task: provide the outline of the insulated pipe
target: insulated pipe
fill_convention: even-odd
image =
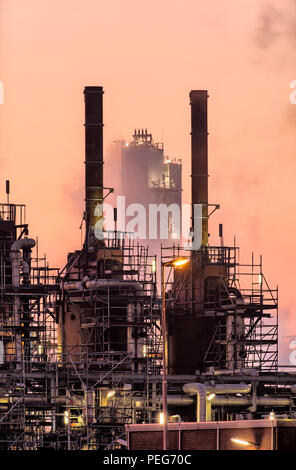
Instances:
[[[21,257],[20,250],[31,250],[35,245],[35,240],[34,240],[30,238],[24,238],[22,239],[17,240],[12,244],[11,249],[12,272],[12,283],[15,287],[20,285],[20,271]]]
[[[221,375],[228,375],[228,376],[232,374],[235,375],[243,375],[258,376],[259,374],[258,370],[257,369],[245,368],[239,368],[235,369],[216,369],[212,370],[202,373],[202,376]]]
[[[221,406],[230,406],[234,407],[239,406],[253,406],[253,397],[227,397],[223,396],[219,397],[216,396],[212,401],[212,406],[220,407]],[[271,407],[274,406],[283,407],[291,405],[291,398],[273,397],[268,397],[264,396],[262,397],[256,397],[255,401],[257,406],[267,406]]]
[[[85,283],[86,288],[90,289],[94,288],[103,287],[125,287],[132,288],[138,290],[142,290],[142,286],[138,282],[134,281],[116,280],[102,279],[98,279],[96,280],[92,280]]]
[[[217,407],[224,406],[234,407],[237,406],[248,406],[252,405],[252,398],[244,397],[225,397],[215,397],[212,401],[213,405]],[[285,407],[291,404],[290,398],[272,397],[257,397],[256,402],[258,406],[279,407]],[[190,406],[194,404],[194,399],[188,396],[178,395],[168,395],[168,406]],[[22,399],[24,403],[29,403],[44,404],[48,403],[48,397],[39,395],[37,396],[26,396]],[[4,397],[0,398],[0,404],[16,403],[21,398],[18,396],[11,396],[9,397]],[[133,406],[137,407],[141,407],[145,406],[146,401],[141,398],[139,399],[133,396]],[[67,397],[54,397],[54,403],[67,405]],[[80,406],[84,406],[82,402]],[[114,401],[118,400],[116,397]],[[121,400],[125,403],[124,399]],[[162,398],[160,395],[160,401]]]
[[[11,251],[19,251],[22,249],[30,249],[34,247],[35,245],[35,240],[34,240],[30,238],[24,238],[22,239],[17,240],[12,244],[11,249]]]
[[[11,247],[12,278],[12,285],[16,287],[20,287],[20,276],[21,256],[20,249],[30,251],[35,245],[35,240],[28,238],[24,238],[14,241]],[[16,327],[20,325],[20,310],[21,306],[20,297],[17,295],[15,295],[13,301],[13,318],[14,326]],[[22,357],[22,339],[20,334],[15,334],[15,341],[16,359],[18,362],[17,368],[20,368],[20,365]]]
[[[84,287],[88,289],[98,288],[103,287],[120,287],[124,288],[126,287],[137,290],[142,290],[141,284],[135,281],[116,280],[110,279],[98,279],[94,280],[89,280],[84,283],[80,281],[76,282],[67,282],[63,284],[64,290],[83,290]]]
[[[200,383],[191,383],[183,385],[183,390],[184,392],[192,395],[195,394],[197,395],[197,413],[196,411],[197,422],[210,420],[211,410],[211,402],[207,400],[207,392],[212,392],[216,394],[223,393],[236,394],[234,393],[248,394],[251,390],[251,386],[244,384],[219,384],[215,386],[206,386]],[[214,398],[214,404],[218,403],[218,400]]]
[[[184,395],[169,395],[168,394],[167,399],[168,406],[177,407],[181,407],[192,406],[194,403],[194,399],[195,398]],[[132,397],[132,406],[136,408],[144,408],[146,405],[146,400],[142,398]],[[123,397],[116,398],[118,397],[113,398],[114,402],[119,403],[120,405],[121,401],[123,405],[126,406],[126,400],[123,395]],[[157,396],[157,397],[162,403],[162,394],[161,396]]]
[[[206,421],[207,395],[206,388],[204,384],[198,383],[188,383],[190,384],[186,384],[183,386],[183,390],[185,393],[192,394],[190,395],[196,394],[197,398],[197,406],[196,417],[197,422],[202,422]]]
[[[190,406],[194,404],[194,398],[184,395],[169,395],[168,394],[167,399],[168,406]]]
[[[216,394],[237,394],[235,393],[245,394],[250,393],[251,389],[251,385],[241,384],[218,384],[214,386],[208,386],[207,384],[206,388],[207,392],[212,392]]]
[[[83,290],[84,287],[82,282],[80,281],[76,281],[78,282],[67,282],[62,284],[63,289],[66,290]]]
[[[171,406],[191,406],[194,404],[194,400],[192,397],[180,395],[168,395],[168,404]],[[48,402],[48,397],[39,395],[37,396],[25,396],[22,400],[26,403],[35,403],[44,404]],[[88,391],[88,408],[93,407],[93,390],[86,390],[85,393],[84,400],[78,405],[82,407],[86,402],[86,396]],[[19,400],[19,396],[0,397],[0,404],[14,403]],[[133,397],[132,399],[133,407],[144,407],[147,401],[141,398]],[[59,397],[55,396],[53,401],[59,404],[67,404],[67,397]],[[115,397],[113,400],[120,403],[122,401],[126,406],[126,399],[123,397]],[[162,400],[161,395],[158,399]]]
[[[24,396],[22,399],[22,403],[33,404],[48,404],[48,398],[47,396],[43,396],[37,395],[39,396]],[[13,404],[17,402],[19,402],[21,397],[18,394],[17,396],[13,396],[5,397],[0,398],[0,404]],[[55,397],[53,401],[53,402],[58,404],[65,405],[67,404],[67,397]]]
[[[30,267],[28,262],[23,260],[21,263],[23,269],[23,273],[27,276],[29,276],[30,271]]]

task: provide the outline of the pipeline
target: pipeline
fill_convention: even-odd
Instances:
[[[235,393],[245,394],[250,393],[251,389],[251,386],[246,384],[218,384],[214,386],[210,386],[206,385],[206,388],[207,392],[212,392],[216,394],[237,394]]]
[[[183,386],[183,390],[185,393],[192,394],[196,394],[197,398],[197,407],[196,414],[197,422],[202,422],[206,421],[207,395],[206,388],[204,384],[198,383],[192,383],[190,384],[186,384]]]
[[[237,393],[246,394],[251,391],[251,386],[244,384],[219,384],[215,386],[206,386],[200,383],[191,383],[183,385],[183,391],[188,394],[197,396],[197,403],[196,418],[197,422],[209,421],[211,413],[211,402],[207,400],[207,392],[212,392],[216,394],[221,393],[226,393],[233,394]],[[217,398],[216,401],[218,403]]]
[[[136,281],[132,281],[103,279],[97,279],[95,280],[88,280],[85,282],[81,281],[73,282],[67,282],[63,284],[64,290],[83,290],[84,288],[89,289],[101,288],[112,287],[119,287],[132,289],[137,290],[142,290],[141,284]]]
[[[206,376],[211,375],[209,376],[228,375],[243,375],[258,376],[259,374],[258,370],[257,369],[245,368],[240,368],[236,369],[210,369],[209,371],[205,372],[202,373],[202,376]]]
[[[168,406],[175,407],[179,407],[177,406],[183,407],[192,406],[194,403],[194,398],[189,396],[183,395],[169,395],[168,394],[167,399]],[[138,408],[143,408],[146,406],[147,400],[144,399],[140,397],[133,397],[132,400],[133,407]],[[121,402],[126,408],[126,399],[123,395],[122,397],[115,397],[114,400],[114,404],[116,401],[116,406],[120,406]],[[162,395],[156,397],[159,399],[161,403],[162,401]]]
[[[20,250],[27,251],[29,254],[31,250],[35,245],[35,240],[28,238],[25,238],[14,241],[11,247],[12,278],[12,285],[16,287],[20,287],[20,277],[21,255]],[[20,297],[17,295],[15,295],[13,301],[13,322],[16,327],[20,325],[20,310],[21,306]],[[20,364],[22,357],[22,339],[20,334],[16,334],[15,343],[16,354],[16,358],[18,362],[17,368],[20,368]],[[29,272],[25,274],[28,278]],[[29,269],[29,263],[28,263],[27,272]]]
[[[21,259],[20,250],[28,250],[28,251],[35,246],[35,240],[34,240],[30,238],[25,238],[23,239],[17,240],[12,244],[11,249],[12,272],[12,285],[15,286],[19,286],[20,284],[20,271]]]
[[[212,406],[218,406],[216,407],[225,406],[229,406],[233,407],[240,406],[253,406],[253,397],[228,397],[222,396],[220,397],[215,397],[212,401]],[[256,397],[255,400],[257,406],[283,407],[290,406],[291,402],[290,398],[278,397],[270,397],[265,396],[261,397]]]

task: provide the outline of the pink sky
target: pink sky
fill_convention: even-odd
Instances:
[[[212,217],[210,230],[214,244],[220,221],[224,224],[225,242],[232,244],[234,234],[241,249],[242,260],[247,260],[252,251],[263,256],[265,274],[270,284],[280,288],[280,336],[296,334],[294,281],[296,258],[295,241],[295,138],[296,106],[289,103],[290,83],[295,78],[296,4],[294,0],[273,1],[265,0],[152,0],[148,2],[131,0],[0,0],[0,80],[4,83],[5,101],[0,107],[0,193],[5,201],[5,179],[11,179],[12,202],[26,203],[31,236],[38,236],[41,252],[46,252],[51,265],[63,266],[67,252],[80,247],[80,225],[83,208],[84,112],[83,89],[87,84],[104,86],[104,129],[106,169],[105,186],[112,186],[116,163],[111,158],[113,141],[122,138],[129,139],[135,127],[148,128],[156,140],[164,141],[166,154],[183,158],[183,202],[190,202],[190,111],[188,94],[191,89],[207,89],[209,93],[209,150],[210,202],[221,204],[221,209]]]

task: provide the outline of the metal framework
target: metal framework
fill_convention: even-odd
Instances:
[[[262,256],[257,264],[252,253],[251,264],[240,264],[239,259],[239,247],[211,246],[202,246],[198,252],[189,252],[178,245],[170,247],[162,247],[162,262],[182,256],[190,256],[192,261],[186,271],[174,277],[174,269],[170,271],[166,284],[167,295],[166,299],[167,307],[172,312],[177,311],[179,315],[183,314],[214,318],[215,320],[212,338],[203,359],[204,367],[214,367],[223,369],[255,368],[260,372],[276,372],[278,367],[278,289],[271,289],[263,273],[262,266]],[[211,277],[205,277],[203,283],[193,285],[192,274],[197,264],[202,271],[208,266],[216,267],[215,278],[215,283],[211,286]]]
[[[157,421],[162,407],[162,342],[160,324],[161,301],[157,291],[156,258],[125,234],[117,232],[105,232],[105,240],[99,247],[99,261],[96,276],[91,279],[84,274],[84,250],[70,254],[65,268],[60,271],[48,267],[47,259],[38,256],[38,244],[31,254],[26,249],[15,251],[15,243],[27,246],[28,227],[25,222],[24,206],[2,205],[0,226],[0,449],[111,449],[122,447],[125,441],[124,426],[131,423],[152,423]],[[172,414],[178,417],[180,413],[194,420],[194,398],[184,396],[183,385],[195,381],[207,384],[252,383],[252,395],[240,400],[246,404],[235,407],[235,397],[230,409],[212,403],[213,419],[244,419],[257,412],[257,401],[267,400],[267,405],[258,413],[263,418],[270,399],[288,416],[293,415],[294,375],[278,373],[278,327],[277,290],[270,289],[262,271],[262,260],[256,263],[253,256],[250,265],[240,264],[238,247],[202,247],[199,251],[190,253],[179,246],[162,249],[162,263],[182,256],[190,256],[189,268],[181,271],[166,270],[166,306],[168,314],[192,316],[212,319],[214,326],[208,348],[204,352],[203,363],[204,367],[199,376],[185,375],[168,375],[168,404]],[[59,326],[63,314],[71,325],[79,320],[79,342],[75,337],[72,343]],[[244,377],[241,371],[257,369],[258,375]],[[215,370],[224,370],[224,376],[215,376]],[[15,265],[19,270],[19,278],[15,273]]]
[[[0,287],[0,449],[34,449],[43,448],[66,449],[89,449],[114,448],[119,447],[126,423],[153,422],[160,408],[161,343],[159,322],[160,308],[156,290],[156,259],[148,254],[148,250],[119,233],[107,233],[101,256],[106,262],[101,268],[105,275],[101,280],[102,284],[92,288],[71,289],[72,285],[84,279],[80,263],[83,253],[74,253],[63,270],[49,268],[47,260],[36,255],[18,252],[19,284],[15,285],[13,275],[13,247],[16,240],[25,240],[29,230],[24,218],[25,207],[8,204],[0,206],[0,259],[1,282]],[[64,344],[59,330],[58,317],[61,306],[79,314],[81,321],[81,343],[71,348]]]

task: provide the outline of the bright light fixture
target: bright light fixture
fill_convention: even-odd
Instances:
[[[67,425],[69,424],[69,412],[66,410],[64,413],[64,424]]]
[[[231,438],[231,441],[237,444],[245,446],[250,446],[250,445],[252,446],[259,447],[259,444],[252,442],[247,441],[242,439],[236,438]]]
[[[160,412],[162,413],[159,413],[159,422],[160,424],[164,424],[164,413]]]
[[[247,441],[241,439],[235,438],[231,438],[231,441],[235,443],[247,446],[251,445],[251,443]]]
[[[156,260],[154,259],[153,258],[151,267],[152,273],[154,273],[156,272]]]
[[[215,395],[215,393],[210,393],[207,398],[208,401],[210,401],[214,399]]]
[[[170,420],[177,422],[181,422],[181,416],[178,414],[174,415],[172,415],[170,416]]]
[[[114,396],[115,395],[115,391],[113,390],[109,392],[108,391],[107,398],[110,398]]]
[[[172,262],[173,266],[178,267],[186,265],[189,261],[189,259],[184,258],[180,258],[178,259],[177,259]]]

